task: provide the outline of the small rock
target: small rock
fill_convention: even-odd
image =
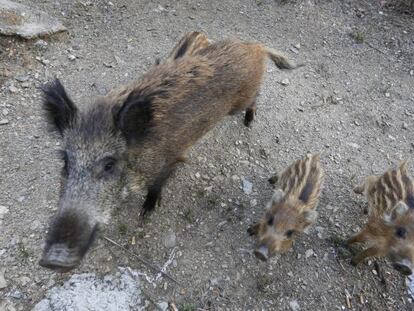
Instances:
[[[256,199],[252,199],[250,202],[250,206],[253,207],[255,207],[257,204],[257,200]]]
[[[196,171],[195,176],[197,179],[201,177],[200,173],[198,171],[197,173]]]
[[[9,91],[12,93],[17,93],[18,91],[18,89],[14,86],[9,86]]]
[[[388,92],[386,92],[385,95],[385,97],[389,98],[390,97],[390,93]]]
[[[403,130],[404,129],[408,129],[408,125],[405,121],[402,125]]]
[[[0,125],[5,125],[9,123],[9,120],[5,119],[1,119],[0,121]]]
[[[10,113],[9,112],[8,109],[3,109],[2,112],[3,115],[6,116]]]
[[[288,78],[283,79],[280,83],[281,85],[286,86],[290,84],[290,82]]]
[[[23,294],[20,290],[16,290],[10,294],[10,298],[11,297],[15,299],[21,299],[23,298]]]
[[[69,60],[72,61],[76,60],[77,57],[75,55],[71,54],[69,54],[68,57]]]
[[[3,219],[4,215],[9,211],[8,207],[5,206],[1,206],[0,204],[0,219]]]
[[[294,47],[291,47],[290,50],[291,51],[296,54],[300,53],[299,52],[299,50]]]
[[[29,78],[29,76],[27,75],[25,76],[16,76],[15,79],[16,80],[20,82],[26,82]]]
[[[297,301],[298,300],[293,300],[289,302],[289,305],[292,311],[299,311],[300,309],[300,307]]]
[[[158,310],[162,311],[166,311],[168,308],[168,303],[166,302],[158,302],[157,305]]]
[[[164,246],[168,248],[174,248],[172,247],[176,246],[176,234],[172,231],[170,231],[164,238]]]
[[[20,280],[19,278],[21,285],[22,285],[24,286],[30,282],[31,280],[30,278],[26,276],[22,276],[21,278],[20,276]]]
[[[243,190],[245,194],[250,195],[252,193],[252,189],[253,185],[251,182],[244,178],[242,178],[242,184]]]
[[[23,88],[29,88],[30,87],[30,83],[28,82],[23,82],[22,85]]]
[[[313,254],[314,256],[314,251],[312,249],[308,249],[305,253],[305,258],[308,258],[312,256]]]
[[[28,6],[7,0],[2,0],[0,3],[0,11],[2,12],[2,16],[14,16],[14,19],[2,18],[0,21],[0,33],[6,35],[20,36],[26,39],[33,39],[38,37],[42,37],[66,30],[66,29],[57,19],[50,16],[44,12],[36,9],[32,6]]]
[[[0,289],[3,289],[7,287],[7,283],[4,276],[5,269],[4,268],[0,268]]]
[[[41,39],[38,40],[33,44],[37,47],[44,48],[48,46],[48,43],[45,41]]]
[[[360,145],[356,143],[351,142],[346,144],[356,149],[359,149],[360,147]]]
[[[301,48],[301,44],[299,43],[293,46],[295,47],[295,48],[299,50]]]
[[[414,70],[410,70],[410,76],[414,76]]]

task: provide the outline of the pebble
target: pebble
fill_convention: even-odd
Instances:
[[[68,57],[69,60],[72,61],[76,60],[76,56],[72,54],[69,54]]]
[[[15,79],[16,80],[20,82],[26,82],[29,78],[29,76],[27,75],[25,76],[16,76]]]
[[[300,307],[297,301],[298,300],[293,300],[289,302],[289,305],[292,311],[299,311],[300,309]]]
[[[5,269],[3,268],[1,268],[0,271],[0,289],[3,289],[7,287],[7,283],[4,276]]]
[[[3,115],[6,116],[10,113],[9,112],[8,109],[3,109],[2,112]]]
[[[404,129],[408,129],[408,125],[405,121],[402,125],[403,130]]]
[[[170,231],[164,238],[164,246],[168,248],[172,248],[176,246],[176,234],[172,231]]]
[[[10,294],[10,298],[11,297],[15,299],[21,299],[23,298],[23,294],[20,290],[16,290]]]
[[[3,219],[4,215],[9,211],[8,207],[5,206],[1,206],[0,204],[0,219]]]
[[[158,302],[157,305],[158,310],[162,311],[166,311],[168,308],[168,303],[166,302]]]
[[[305,253],[305,257],[308,258],[312,256],[313,254],[314,256],[314,251],[312,249],[308,249]]]
[[[36,41],[34,45],[37,47],[44,48],[48,46],[48,43],[45,41],[41,39],[40,39]]]
[[[20,279],[20,281],[21,285],[26,286],[24,285],[28,284],[31,280],[32,279],[26,276],[22,276]]]
[[[9,86],[9,91],[12,93],[17,93],[18,91],[18,89],[14,86]]]
[[[359,149],[360,147],[360,145],[356,143],[351,142],[346,144],[356,149]]]
[[[290,82],[288,78],[283,79],[280,83],[281,85],[286,86],[290,84]]]
[[[0,125],[5,125],[9,123],[9,120],[7,119],[1,119],[0,121]]]
[[[242,184],[243,190],[245,194],[250,195],[252,193],[252,189],[253,185],[251,182],[244,178],[242,178]]]

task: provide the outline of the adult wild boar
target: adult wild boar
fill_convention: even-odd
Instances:
[[[64,163],[62,173],[62,186],[57,214],[50,227],[40,265],[60,271],[66,271],[77,266],[95,238],[99,224],[108,223],[110,212],[103,207],[117,203],[116,195],[125,184],[133,192],[145,185],[148,191],[141,213],[142,217],[152,211],[160,198],[162,187],[175,168],[182,161],[185,151],[227,115],[246,110],[245,124],[249,125],[253,118],[255,110],[255,101],[265,69],[265,61],[268,57],[281,69],[292,69],[296,66],[279,53],[259,43],[247,43],[234,40],[229,40],[213,43],[203,48],[194,48],[191,43],[182,40],[171,55],[176,55],[175,60],[156,65],[137,81],[127,86],[115,90],[100,98],[83,110],[72,102],[61,83],[57,80],[44,87],[44,106],[49,121],[61,135],[63,140],[62,158]]]

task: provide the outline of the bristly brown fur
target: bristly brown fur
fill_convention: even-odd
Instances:
[[[67,211],[71,217],[58,216],[50,231],[59,239],[63,252],[56,245],[56,240],[50,237],[42,263],[46,266],[74,266],[74,261],[69,262],[65,252],[69,252],[67,242],[76,241],[78,234],[83,240],[70,249],[77,263],[84,254],[82,245],[88,246],[88,236],[92,236],[98,223],[107,223],[110,218],[110,211],[104,207],[115,205],[123,187],[127,186],[131,195],[138,195],[144,185],[148,191],[140,216],[148,215],[160,201],[162,188],[177,166],[182,163],[187,150],[227,115],[246,110],[245,125],[250,125],[256,109],[255,101],[265,70],[265,60],[271,56],[277,66],[287,68],[290,61],[259,43],[249,43],[231,40],[212,43],[201,33],[194,32],[186,35],[177,45],[165,62],[155,66],[135,82],[112,91],[89,106],[79,111],[66,94],[62,85],[58,81],[50,87],[45,89],[44,107],[50,120],[62,134],[64,150],[64,170],[62,188],[58,209]],[[64,223],[77,221],[77,227],[66,240],[62,230],[57,227]],[[51,253],[60,253],[59,261],[48,262]]]
[[[351,262],[356,265],[368,257],[375,256],[388,256],[394,264],[404,259],[407,262],[413,262],[414,258],[414,207],[413,203],[414,191],[414,184],[408,173],[407,166],[407,162],[403,161],[397,168],[388,170],[382,176],[370,176],[366,177],[363,183],[354,189],[354,192],[365,195],[368,201],[369,209],[369,215],[368,222],[362,230],[347,241],[348,245],[365,242],[369,244],[369,248],[357,254]],[[405,232],[404,237],[401,237],[401,232]]]
[[[320,164],[320,154],[309,155],[295,162],[291,165],[277,178],[273,177],[272,180],[277,180],[276,186],[276,190],[269,205],[269,209],[259,224],[252,226],[248,233],[258,235],[260,245],[268,248],[270,254],[276,251],[285,252],[290,248],[296,236],[306,230],[316,219],[317,214],[315,211],[319,198],[323,181],[323,171]]]
[[[176,61],[177,59],[197,54],[197,52],[207,47],[211,42],[206,35],[200,32],[193,31],[195,32],[190,32],[184,35],[182,38],[173,49],[168,56],[165,61],[165,63]]]

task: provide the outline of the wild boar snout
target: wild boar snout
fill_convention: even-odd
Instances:
[[[71,210],[59,213],[51,224],[49,233],[48,233],[42,257],[39,263],[41,266],[61,272],[66,272],[76,267],[92,244],[95,239],[98,229],[98,224],[91,223],[88,217],[76,211]]]

